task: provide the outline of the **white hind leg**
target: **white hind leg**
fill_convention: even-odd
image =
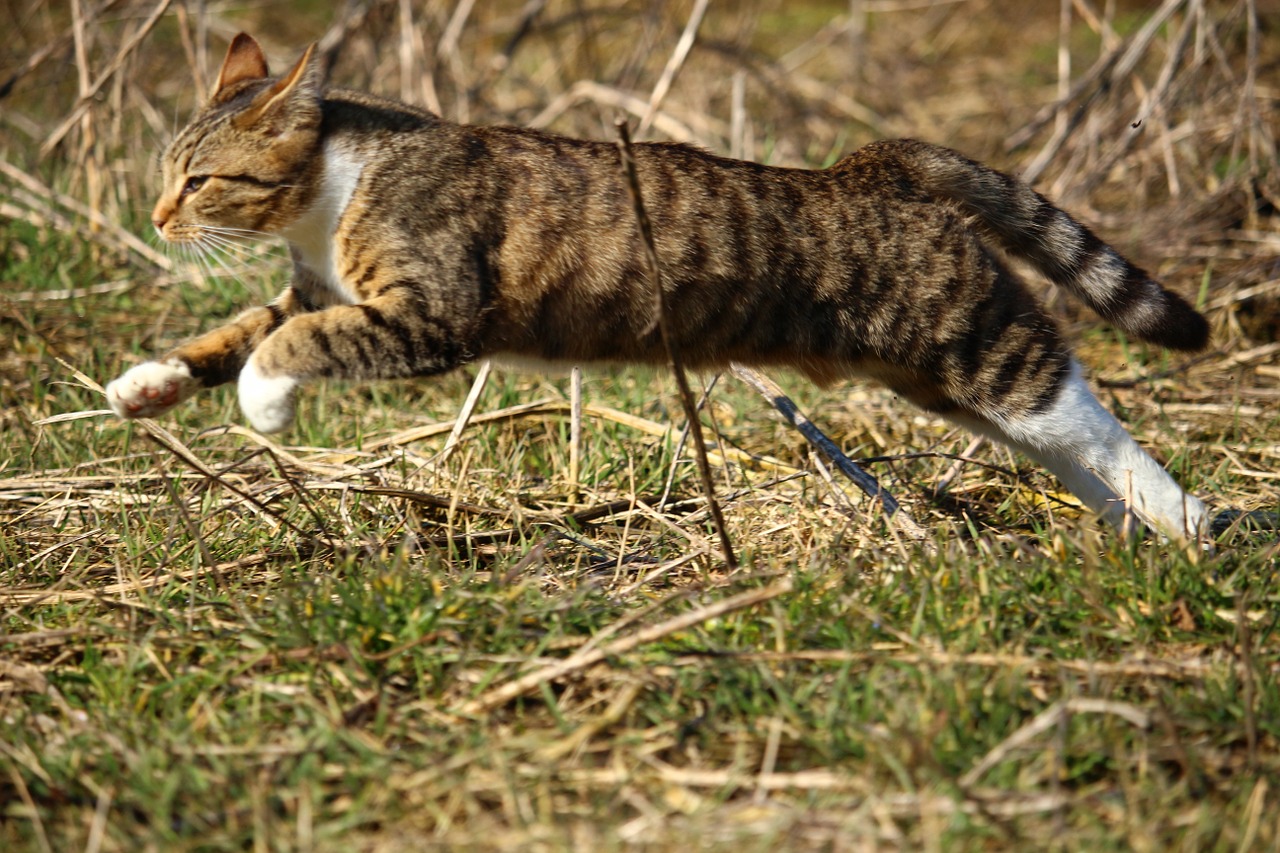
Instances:
[[[1074,495],[1090,509],[1118,530],[1125,530],[1132,526],[1124,500],[1104,483],[1098,476],[1070,455],[1059,450],[1039,447],[1026,442],[1016,441],[1007,435],[1001,435],[992,430],[993,436],[1006,443],[1049,471]]]
[[[1124,529],[1127,510],[1163,534],[1182,540],[1208,539],[1208,513],[1202,502],[1182,489],[1163,468],[1140,447],[1114,417],[1104,409],[1081,376],[1079,366],[1073,360],[1071,372],[1059,392],[1058,399],[1045,411],[1024,417],[970,425],[1018,449],[1049,469],[1080,499],[1119,529]]]
[[[972,431],[1002,443],[1021,453],[1051,472],[1066,488],[1089,508],[1118,530],[1126,529],[1127,510],[1123,499],[1104,484],[1098,476],[1086,468],[1070,455],[1060,450],[1051,450],[1015,439],[995,425],[966,416],[949,416],[951,420]]]

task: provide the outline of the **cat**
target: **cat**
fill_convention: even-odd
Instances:
[[[151,217],[164,241],[210,248],[226,240],[277,234],[288,242],[293,264],[292,282],[277,299],[118,377],[105,392],[114,411],[124,418],[157,416],[202,388],[237,380],[240,409],[257,430],[276,433],[290,425],[300,383],[324,377],[359,380],[434,375],[488,357],[566,364],[597,362],[665,363],[639,233],[615,146],[518,128],[457,125],[425,110],[361,92],[327,87],[313,44],[284,76],[271,77],[259,43],[243,32],[231,41],[213,96],[164,152],[162,192]],[[851,375],[875,378],[923,408],[1020,451],[1055,474],[1085,504],[1122,530],[1133,516],[1179,541],[1208,537],[1207,509],[1143,451],[1089,390],[1062,334],[1002,255],[1021,257],[1128,335],[1175,349],[1200,350],[1210,331],[1202,316],[1024,183],[945,148],[909,139],[871,143],[825,170],[787,169],[731,160],[680,144],[636,144],[633,156],[653,229],[667,303],[682,358],[690,367],[714,369],[732,363],[795,368],[823,385]]]

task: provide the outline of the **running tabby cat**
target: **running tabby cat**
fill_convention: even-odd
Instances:
[[[111,406],[122,417],[155,416],[202,388],[237,380],[241,409],[256,429],[275,433],[291,424],[298,385],[322,377],[363,380],[438,374],[483,357],[562,363],[666,361],[654,320],[638,231],[613,144],[570,139],[519,128],[459,126],[418,108],[359,92],[326,87],[313,47],[282,77],[272,78],[258,43],[243,33],[232,41],[212,98],[168,148],[153,223],[165,241],[209,248],[228,238],[278,234],[288,240],[295,270],[290,286],[273,302],[127,372],[106,389]],[[944,148],[904,139],[874,143],[823,171],[775,168],[718,157],[680,144],[640,144],[635,154],[679,346],[688,365],[714,369],[732,362],[794,368],[825,384],[847,376],[872,376],[924,408],[1018,449],[1056,474],[1079,499],[1117,525],[1129,510],[1171,537],[1196,538],[1207,534],[1206,510],[1141,449],[1090,392],[1059,330],[994,249],[1025,259],[1127,334],[1172,348],[1194,350],[1205,345],[1209,328],[1198,313],[1029,187]]]

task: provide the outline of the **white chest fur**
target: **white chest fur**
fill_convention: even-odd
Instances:
[[[297,258],[327,290],[329,297],[348,304],[357,300],[342,282],[336,265],[335,248],[335,234],[342,216],[353,196],[364,165],[363,160],[356,155],[333,144],[327,144],[323,152],[324,168],[320,187],[308,211],[280,232],[294,249]]]

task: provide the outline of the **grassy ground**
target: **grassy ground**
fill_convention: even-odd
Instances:
[[[165,4],[117,2],[2,10],[11,38],[1,57],[0,157],[0,847],[13,850],[806,849],[1280,850],[1280,615],[1275,534],[1227,532],[1215,556],[1120,540],[1077,511],[1046,475],[864,385],[821,390],[778,376],[815,420],[875,473],[929,532],[924,542],[905,540],[740,384],[720,378],[704,411],[720,494],[742,569],[726,570],[710,526],[669,376],[645,369],[587,373],[579,482],[570,482],[568,379],[495,372],[458,447],[442,452],[475,371],[430,382],[308,388],[294,432],[271,440],[245,430],[229,389],[202,396],[155,423],[126,424],[105,413],[98,382],[280,288],[285,272],[278,248],[227,259],[216,275],[170,258],[143,240],[158,146],[189,110],[236,29],[259,33],[279,65],[313,38],[333,49],[335,78],[431,104],[453,118],[521,122],[610,139],[619,109],[641,121],[692,6],[553,2],[529,19],[524,4],[350,3],[336,19],[320,4]],[[1023,172],[1209,312],[1214,349],[1189,359],[1130,344],[1048,292],[1109,405],[1187,486],[1219,507],[1275,509],[1280,471],[1280,258],[1274,144],[1278,45],[1273,17],[1252,28],[1247,2],[1174,3],[1162,22],[1146,4],[1078,4],[1064,27],[1054,3],[868,3],[853,27],[848,3],[719,5],[708,13],[649,134],[779,163],[818,165],[877,136],[915,134]],[[1068,109],[1037,114],[1065,93]]]

